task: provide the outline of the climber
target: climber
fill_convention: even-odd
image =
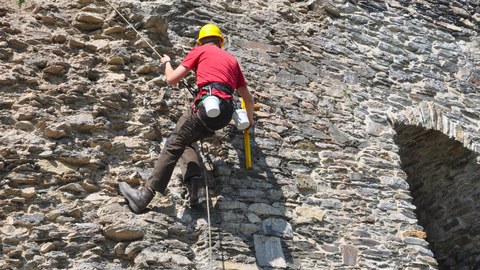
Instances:
[[[190,71],[194,70],[199,91],[193,102],[192,107],[180,117],[173,132],[167,141],[155,165],[154,170],[144,186],[137,190],[133,189],[125,182],[119,183],[119,188],[134,213],[140,213],[144,211],[157,192],[164,193],[170,180],[175,166],[179,158],[184,183],[189,187],[190,199],[190,207],[196,207],[205,202],[205,174],[198,154],[193,147],[194,143],[204,138],[214,135],[215,131],[224,127],[231,121],[234,110],[233,96],[235,89],[244,100],[250,126],[254,124],[253,113],[254,99],[246,84],[245,78],[235,57],[222,49],[224,38],[219,28],[212,24],[205,24],[198,33],[197,45],[189,52],[178,67],[174,69],[170,62],[170,57],[164,54],[160,61],[165,67],[166,82],[170,85],[174,85],[181,81]],[[210,94],[216,96],[219,100],[218,106],[220,114],[214,118],[206,111],[203,99]]]

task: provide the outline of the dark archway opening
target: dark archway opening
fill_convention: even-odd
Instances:
[[[416,214],[420,225],[424,227],[427,234],[427,240],[439,264],[439,270],[474,269],[480,269],[480,166],[478,162],[478,154],[466,148],[459,142],[438,131],[426,129],[418,126],[400,125],[395,128],[397,133],[394,141],[398,146],[403,169],[406,173],[414,205],[417,207]]]

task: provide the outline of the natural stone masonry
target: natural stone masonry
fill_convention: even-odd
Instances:
[[[238,58],[257,101],[257,124],[252,134],[253,170],[244,170],[243,135],[231,125],[202,143],[210,187],[212,247],[210,251],[207,212],[186,208],[186,189],[180,183],[177,170],[166,195],[156,195],[148,212],[134,216],[116,189],[120,180],[139,186],[149,175],[160,149],[191,98],[186,88],[166,86],[157,55],[105,1],[90,0],[60,1],[25,0],[20,8],[13,0],[0,3],[0,218],[1,246],[0,269],[439,269],[478,269],[477,217],[480,140],[479,1],[392,0],[388,1],[291,0],[203,1],[111,1],[159,53],[168,53],[176,66],[194,44],[199,27],[208,22],[218,23],[226,37],[226,49]]]

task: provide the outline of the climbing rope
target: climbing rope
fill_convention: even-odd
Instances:
[[[212,267],[213,258],[212,247],[212,245],[211,226],[210,211],[209,188],[207,178],[206,176],[205,179],[206,194],[207,210],[207,217],[208,225],[209,245],[209,251],[210,269],[214,269]],[[203,141],[200,142],[201,152],[203,156],[205,156],[211,168],[215,168],[213,166],[213,162],[210,157],[210,156],[205,153],[203,145]]]
[[[145,41],[148,46],[154,51],[161,60],[162,56],[158,52],[138,30],[122,15],[118,10],[109,0],[105,0],[116,12],[138,35],[141,39]]]
[[[212,246],[211,225],[210,212],[210,207],[209,194],[208,183],[205,176],[206,195],[207,207],[208,232],[209,238],[209,261],[210,269],[213,269],[212,266],[213,259]],[[119,11],[109,0],[105,0],[116,12],[138,35],[141,39],[145,41],[148,46],[152,49],[157,56],[161,59],[163,57],[158,52],[140,32],[122,15]],[[193,95],[194,94],[192,89],[183,80],[182,82],[192,94]],[[202,155],[203,153],[204,155],[203,149],[203,145],[201,144]],[[211,161],[207,155],[207,160]],[[213,169],[213,163],[211,163],[212,167]]]
[[[210,269],[214,269],[212,267],[213,258],[212,247],[212,243],[211,228],[210,211],[209,192],[208,183],[205,176],[206,190],[207,209],[208,231],[209,241],[209,257]]]

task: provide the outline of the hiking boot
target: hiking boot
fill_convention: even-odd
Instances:
[[[155,193],[151,188],[147,187],[143,187],[138,190],[131,188],[126,182],[120,182],[119,187],[120,191],[124,197],[128,200],[130,208],[134,213],[138,214],[143,212],[154,197]]]
[[[203,206],[206,202],[206,195],[205,180],[201,177],[192,177],[190,180],[191,190],[189,190],[190,192],[190,207],[195,208]]]

